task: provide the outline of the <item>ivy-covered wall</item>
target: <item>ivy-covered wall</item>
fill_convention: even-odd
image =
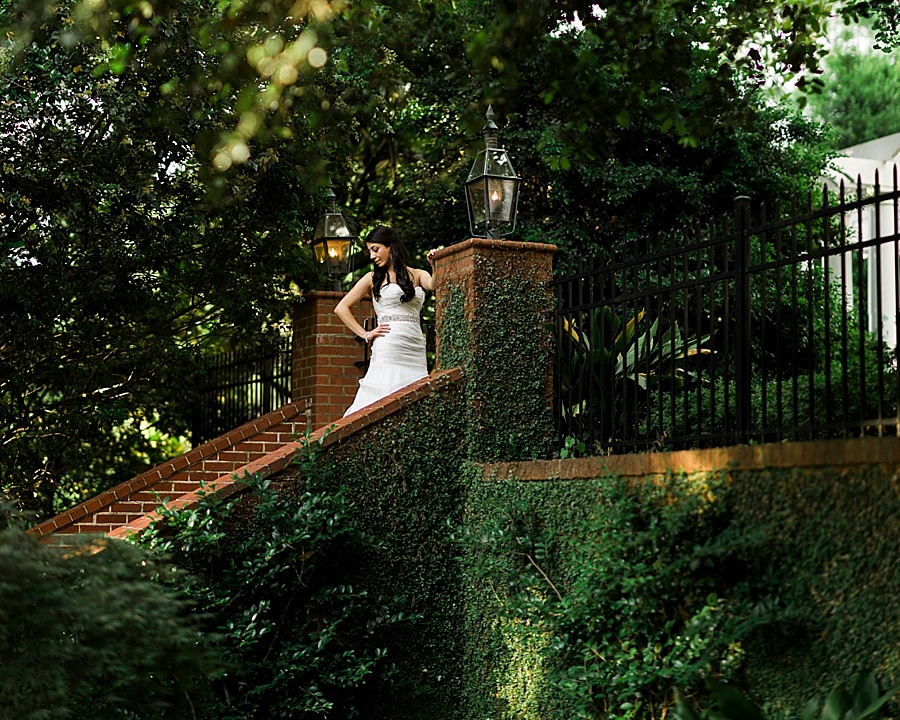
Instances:
[[[347,487],[353,521],[382,546],[379,552],[358,557],[358,582],[372,594],[390,596],[398,593],[406,597],[405,610],[421,615],[419,620],[398,625],[388,649],[388,658],[396,664],[398,671],[392,678],[376,679],[377,688],[366,718],[439,720],[465,717],[460,710],[463,655],[460,565],[455,560],[457,551],[450,539],[452,529],[461,523],[464,503],[461,470],[466,461],[465,383],[444,386],[435,395],[425,398],[338,444],[328,447],[323,459],[335,484]]]
[[[360,560],[360,582],[378,591],[404,594],[421,617],[413,625],[399,626],[389,653],[400,668],[393,685],[384,684],[369,717],[441,720],[560,720],[580,717],[663,718],[676,686],[702,703],[704,677],[714,674],[738,684],[774,717],[797,717],[806,702],[857,671],[870,668],[884,687],[900,680],[900,489],[893,467],[872,465],[838,469],[718,470],[635,479],[608,474],[585,479],[530,481],[485,477],[484,466],[469,459],[470,415],[464,382],[413,405],[326,451],[333,473],[348,489],[357,521],[386,546],[380,555]]]
[[[766,544],[778,564],[783,583],[782,596],[785,606],[797,613],[783,635],[760,635],[747,644],[746,681],[761,695],[769,693],[788,709],[796,710],[810,687],[828,688],[858,669],[872,669],[884,687],[900,681],[900,476],[895,465],[809,471],[800,469],[735,473],[732,501],[735,515],[746,528],[763,527],[767,530]],[[900,706],[892,706],[895,717]]]
[[[465,553],[467,667],[464,685],[472,718],[551,720],[578,717],[664,717],[676,686],[689,695],[704,696],[704,678],[714,674],[738,685],[773,717],[798,717],[807,701],[825,696],[835,685],[861,670],[872,670],[884,687],[900,681],[900,490],[893,466],[838,470],[720,471],[634,480],[609,476],[583,480],[515,481],[472,476],[468,479]]]
[[[541,457],[546,453],[552,436],[552,366],[546,318],[554,300],[547,284],[552,277],[552,257],[555,247],[542,244],[473,239],[436,253],[435,259],[435,280],[437,300],[436,328],[438,337],[437,362],[442,369],[461,365],[466,372],[467,448],[469,457],[478,461],[526,459]]]
[[[711,470],[626,477],[603,471],[578,479],[493,477],[483,463],[543,457],[550,434],[547,340],[542,320],[548,299],[534,264],[503,247],[470,243],[468,248],[442,251],[454,265],[434,274],[439,284],[439,366],[462,365],[463,378],[326,448],[323,457],[334,483],[346,488],[355,522],[382,545],[356,559],[359,583],[374,593],[403,594],[418,621],[396,625],[387,649],[399,672],[377,680],[367,717],[418,720],[570,720],[574,718],[665,718],[676,686],[695,700],[704,696],[704,678],[718,675],[740,685],[774,717],[797,716],[805,702],[857,670],[871,669],[883,684],[900,681],[900,489],[893,465],[860,463],[842,468],[735,469],[726,458]],[[461,262],[467,251],[486,251]]]

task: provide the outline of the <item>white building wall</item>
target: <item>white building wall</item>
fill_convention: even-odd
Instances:
[[[880,315],[884,340],[892,349],[898,345],[898,304],[898,264],[900,260],[900,245],[896,242],[881,244],[880,249],[872,248],[863,249],[862,256],[867,309],[867,330],[876,331]],[[893,189],[895,165],[900,159],[900,133],[845,149],[846,155],[836,161],[836,171],[826,180],[836,191],[843,180],[845,200],[854,200],[860,180],[864,198],[874,194],[876,177],[881,191]],[[885,203],[864,208],[861,212],[852,211],[845,216],[848,243],[863,242],[878,237],[896,235],[900,229],[900,218],[896,217],[893,203]],[[828,264],[834,278],[840,280],[844,296],[850,305],[854,304],[853,272],[853,255],[858,255],[858,251],[848,251],[844,257],[831,257]],[[880,264],[880,273],[875,271]]]

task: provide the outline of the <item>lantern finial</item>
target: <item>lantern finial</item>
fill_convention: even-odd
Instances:
[[[498,140],[498,126],[493,122],[494,113],[490,104],[485,115],[486,119],[485,125],[483,127],[483,133],[485,140],[485,144],[487,148],[496,148]]]

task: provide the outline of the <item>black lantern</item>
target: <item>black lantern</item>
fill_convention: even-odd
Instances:
[[[515,230],[515,225],[520,181],[505,150],[497,146],[497,127],[493,121],[493,109],[489,106],[484,127],[485,149],[478,154],[466,181],[466,193],[470,227],[473,237],[495,238],[510,234]]]
[[[350,257],[353,244],[356,238],[351,232],[343,216],[336,208],[336,198],[330,186],[326,196],[328,203],[328,210],[319,218],[311,244],[315,254],[316,259],[332,279],[335,291],[341,291],[341,278],[349,272]]]

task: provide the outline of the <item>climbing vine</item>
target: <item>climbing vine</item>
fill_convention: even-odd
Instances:
[[[165,580],[183,591],[206,620],[205,643],[219,648],[226,671],[212,683],[199,711],[202,717],[247,720],[253,718],[354,717],[367,705],[373,679],[389,683],[395,669],[384,643],[386,630],[397,623],[408,627],[417,617],[399,593],[374,593],[354,570],[354,559],[362,552],[380,552],[381,544],[351,520],[351,503],[343,487],[328,487],[312,452],[301,454],[301,463],[277,482],[246,475],[247,492],[238,500],[205,495],[194,509],[160,510],[161,518],[142,535],[139,541],[179,569]]]

